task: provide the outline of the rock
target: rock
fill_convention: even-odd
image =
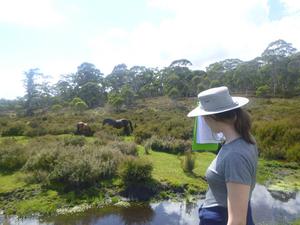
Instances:
[[[285,191],[273,190],[269,190],[268,188],[268,190],[273,198],[279,200],[283,202],[287,202],[291,199],[295,199],[296,197],[296,192],[290,191]]]

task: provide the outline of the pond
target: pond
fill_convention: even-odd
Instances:
[[[199,224],[198,215],[197,216],[198,205],[200,205],[203,200],[200,199],[197,203],[176,202],[164,201],[159,203],[143,204],[137,204],[127,208],[117,207],[108,207],[100,209],[92,209],[82,213],[61,216],[57,216],[40,220],[36,218],[21,220],[14,218],[5,218],[0,216],[0,224],[11,225],[81,225],[162,225],[192,225]],[[300,192],[287,195],[280,193],[270,193],[264,186],[257,184],[253,192],[252,201],[253,215],[256,225],[263,224],[290,224],[290,221],[300,218]]]

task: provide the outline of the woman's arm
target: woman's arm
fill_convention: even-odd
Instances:
[[[228,198],[227,196],[228,210],[228,221],[227,225],[246,225],[248,206],[250,187],[249,185],[242,184],[229,182],[227,184],[226,182]]]

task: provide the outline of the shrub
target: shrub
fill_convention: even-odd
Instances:
[[[63,125],[59,123],[49,123],[51,124],[47,124],[47,133],[53,135],[70,134],[74,132],[74,126],[69,124]]]
[[[26,163],[23,168],[23,170],[33,173],[37,180],[42,181],[46,181],[43,179],[46,179],[51,171],[54,169],[57,163],[57,159],[59,154],[60,154],[59,150],[60,149],[51,147],[48,149],[41,149],[41,151],[37,153],[32,155]]]
[[[147,144],[147,148],[150,148],[155,151],[159,151],[171,153],[175,154],[184,152],[190,148],[190,143],[187,141],[182,140],[180,139],[176,139],[171,137],[167,137],[162,139],[157,137],[158,136],[152,136],[148,143]]]
[[[7,140],[3,142],[0,146],[0,169],[6,171],[11,171],[19,169],[26,163],[28,155],[24,146],[15,142],[15,141],[11,139],[12,140]]]
[[[105,130],[97,131],[95,134],[96,141],[95,139],[94,143],[95,141],[95,144],[100,145],[105,145],[112,141],[121,141],[121,138],[114,133],[109,132],[108,130],[104,129]]]
[[[88,108],[88,106],[85,102],[81,101],[83,102],[77,102],[74,107],[75,109],[76,110],[80,112],[82,112]]]
[[[46,135],[48,133],[45,127],[44,127],[40,125],[36,126],[38,127],[30,127],[25,130],[24,135],[30,137],[34,137]]]
[[[62,110],[63,107],[59,104],[56,104],[52,106],[51,109],[52,111],[57,112],[61,110]]]
[[[136,129],[138,130],[134,131],[135,142],[139,144],[140,144],[147,139],[151,138],[152,134],[153,133],[147,130],[140,129]]]
[[[269,122],[262,122],[258,125],[259,124],[256,124],[255,129],[255,135],[257,139],[259,148],[261,153],[263,157],[265,157],[269,159],[286,159],[286,152],[288,145],[293,144],[287,140],[290,139],[290,141],[292,137],[287,138],[288,132],[290,128],[289,124],[282,120],[283,121],[275,121],[271,123]]]
[[[145,142],[144,146],[145,154],[148,154],[146,155],[150,154],[151,146],[151,139],[149,139]]]
[[[288,148],[286,155],[286,157],[288,161],[292,161],[300,163],[300,143],[298,143],[292,146],[293,147]]]
[[[88,146],[90,147],[68,146],[54,145],[43,149],[39,152],[31,156],[24,167],[24,170],[32,173],[36,176],[41,176],[38,178],[46,184],[56,187],[63,187],[64,190],[77,190],[81,188],[85,188],[95,184],[101,179],[113,177],[116,173],[117,168],[123,157],[121,152],[115,149],[106,147]]]
[[[192,172],[195,167],[195,157],[191,151],[186,151],[185,154],[183,161],[183,169],[184,171],[192,173]]]
[[[1,135],[4,136],[22,136],[24,134],[24,130],[25,128],[24,124],[20,123],[15,123],[17,124],[13,124],[9,127],[3,130]]]
[[[265,97],[269,95],[270,91],[270,87],[268,85],[265,85],[258,87],[256,91],[256,96],[259,97]]]
[[[119,149],[123,154],[128,155],[137,156],[138,153],[137,146],[134,142],[126,142],[120,141],[116,141],[109,144],[114,148]]]
[[[171,118],[163,122],[161,126],[159,134],[164,137],[170,136],[175,138],[178,139],[182,139],[187,140],[191,138],[193,133],[191,127],[193,120],[189,120],[179,118],[174,116],[174,117]]]
[[[135,158],[129,157],[131,158],[129,158],[123,162],[119,169],[118,174],[120,175],[121,179],[127,189],[128,188],[135,186],[139,186],[144,185],[152,179],[151,172],[152,174],[153,167],[151,163],[143,159]]]
[[[67,145],[80,146],[84,146],[86,144],[86,140],[85,137],[81,136],[70,136],[72,137],[67,137],[64,139],[64,143],[67,147]]]
[[[118,164],[119,164],[122,158],[122,154],[115,150],[105,147],[100,149],[94,148],[69,149],[70,150],[59,155],[58,159],[58,163],[50,173],[49,178],[50,183],[60,183],[64,185],[65,189],[69,190],[88,187],[98,182],[103,178],[109,178],[114,176],[116,172]]]

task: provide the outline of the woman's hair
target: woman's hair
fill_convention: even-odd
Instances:
[[[219,121],[227,123],[234,123],[234,127],[236,130],[242,137],[245,141],[251,144],[255,144],[255,141],[250,132],[251,126],[251,120],[250,116],[248,112],[241,108],[237,108],[232,110],[216,114],[210,115],[211,117],[217,121]]]

